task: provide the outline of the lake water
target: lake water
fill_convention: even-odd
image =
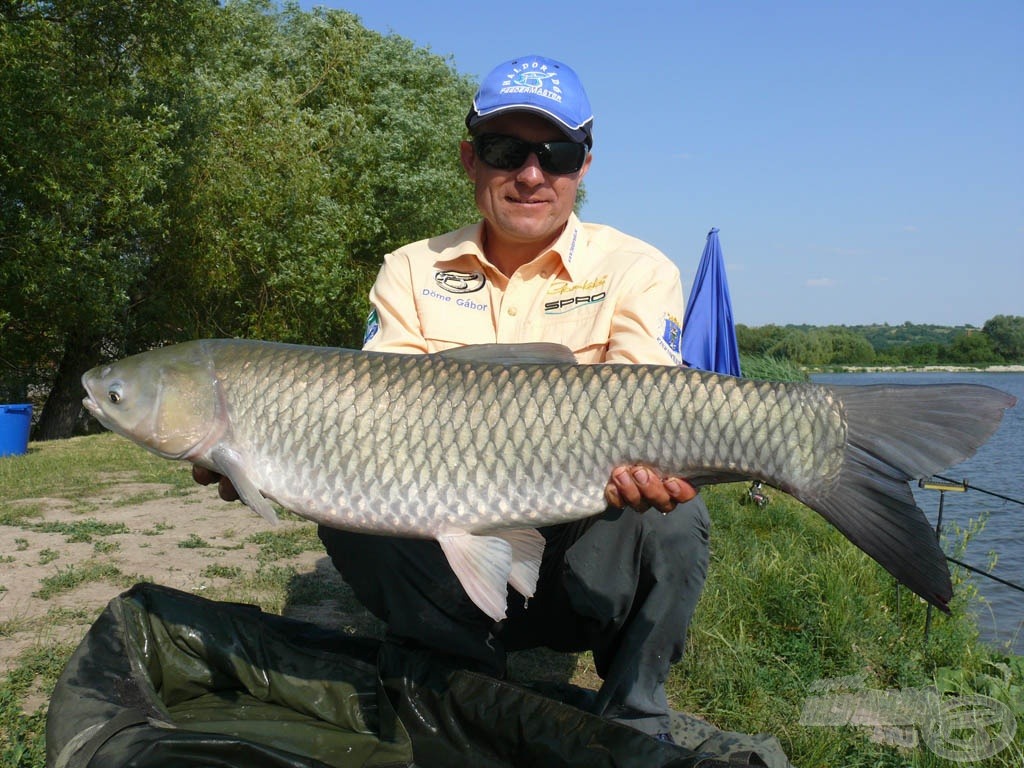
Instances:
[[[913,373],[858,373],[813,375],[814,382],[837,384],[895,383],[899,384],[974,383],[989,385],[1013,394],[1018,398],[1018,405],[1007,411],[999,429],[974,457],[939,474],[956,481],[966,480],[973,488],[963,493],[944,493],[943,527],[948,533],[950,522],[966,528],[970,520],[987,517],[984,530],[971,539],[961,560],[987,572],[993,552],[999,557],[992,573],[1013,583],[1024,586],[1024,504],[1005,501],[974,489],[981,489],[1024,502],[1024,373],[962,373],[917,372]],[[1001,646],[1009,646],[1015,654],[1024,654],[1024,593],[979,575],[973,577],[984,602],[976,607],[979,623],[985,639]],[[914,496],[934,526],[938,513],[940,492],[917,488],[915,483]]]

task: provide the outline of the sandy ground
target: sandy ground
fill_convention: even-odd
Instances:
[[[109,486],[101,495],[88,500],[98,511],[84,514],[68,498],[33,498],[16,501],[42,510],[42,516],[27,518],[22,525],[0,525],[0,629],[0,674],[9,669],[23,650],[36,645],[79,641],[103,607],[133,582],[149,581],[213,598],[268,603],[268,609],[304,618],[312,614],[314,605],[281,605],[281,595],[246,588],[246,583],[260,570],[260,547],[248,539],[261,530],[279,533],[308,523],[286,521],[272,527],[240,505],[221,502],[212,490],[200,487],[184,496],[168,496],[125,506],[123,501],[143,493],[161,493],[170,487],[124,482]],[[327,623],[370,634],[381,631],[375,619],[357,606],[322,552],[307,551],[272,563],[328,584],[336,581],[340,598],[320,617]],[[74,541],[66,532],[38,530],[48,523],[80,524],[89,518],[105,525],[123,524],[126,533],[92,534],[89,541]],[[48,596],[46,590],[58,578],[85,573],[83,583]]]
[[[18,663],[18,655],[32,647],[79,642],[106,604],[133,583],[145,580],[215,599],[259,604],[264,610],[344,630],[353,635],[380,637],[384,626],[359,605],[324,553],[309,522],[293,519],[271,526],[241,504],[221,502],[214,489],[197,486],[183,495],[172,495],[126,505],[124,500],[163,493],[170,487],[125,481],[106,487],[99,496],[87,500],[96,511],[84,513],[69,499],[42,497],[17,501],[42,511],[19,525],[0,525],[0,677]],[[514,677],[559,680],[594,687],[600,684],[586,658],[540,651],[514,655],[509,664]],[[48,523],[79,523],[88,518],[107,525],[122,524],[128,532],[92,535],[90,541],[70,541],[68,533],[39,531]],[[275,557],[250,539],[258,533],[298,534],[302,552]],[[94,573],[77,586],[46,596],[53,581],[68,574]],[[41,695],[21,703],[27,713],[46,703]],[[290,574],[266,579],[267,571]]]

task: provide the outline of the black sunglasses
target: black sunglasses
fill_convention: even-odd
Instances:
[[[473,145],[477,155],[485,164],[497,169],[509,171],[521,168],[531,152],[536,155],[540,166],[544,171],[556,174],[570,174],[579,171],[582,167],[588,151],[585,144],[569,141],[529,142],[516,137],[498,134],[483,134],[473,138]]]

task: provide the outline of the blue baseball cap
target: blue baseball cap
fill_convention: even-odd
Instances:
[[[500,64],[484,78],[473,100],[473,105],[466,119],[466,125],[470,130],[485,120],[507,112],[528,111],[541,115],[554,123],[572,140],[592,146],[593,113],[586,93],[576,73],[567,64],[542,56],[523,56]]]

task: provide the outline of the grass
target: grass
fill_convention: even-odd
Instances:
[[[800,715],[809,692],[822,681],[859,676],[869,691],[918,689],[955,675],[961,681],[983,679],[995,668],[1011,670],[1005,688],[988,688],[1015,713],[1018,725],[1024,726],[1024,696],[1020,696],[1022,665],[981,644],[975,623],[966,610],[976,590],[963,573],[955,573],[956,593],[951,616],[933,615],[930,637],[924,639],[925,604],[906,590],[898,592],[891,577],[814,513],[777,492],[764,510],[738,504],[741,486],[721,486],[704,493],[713,517],[712,560],[707,586],[692,625],[686,656],[673,670],[669,698],[676,708],[707,718],[725,730],[776,734],[796,766],[880,766],[933,768],[952,764],[922,746],[909,751],[870,742],[867,729],[800,726]],[[1012,745],[981,765],[1019,767],[1024,749],[1024,727],[1020,727]]]
[[[128,441],[106,434],[100,434],[43,443],[32,443],[28,453],[21,456],[5,457],[0,464],[0,523],[5,524],[6,516],[31,515],[9,501],[37,497],[43,494],[64,499],[88,509],[91,505],[81,499],[99,494],[105,488],[124,481],[129,475],[132,482],[171,485],[174,493],[184,494],[195,486],[184,464],[167,461],[143,451]]]
[[[703,491],[712,515],[712,561],[707,585],[691,629],[686,656],[674,669],[668,688],[672,705],[731,731],[774,734],[798,768],[849,766],[853,768],[946,768],[954,764],[921,745],[909,750],[872,742],[866,728],[800,725],[802,709],[811,692],[824,681],[857,678],[871,691],[906,690],[936,685],[941,689],[990,696],[1012,708],[1019,726],[1014,742],[996,756],[970,764],[995,768],[1019,768],[1024,762],[1024,663],[984,646],[966,609],[975,592],[965,574],[955,573],[957,597],[950,617],[934,614],[929,639],[924,638],[925,606],[905,589],[898,594],[892,579],[813,512],[778,492],[765,509],[739,503],[746,487],[728,484]],[[39,510],[16,501],[44,495],[68,500],[84,517],[55,532],[98,540],[112,532],[83,514],[90,508],[77,500],[120,482],[166,483],[182,494],[194,487],[185,468],[152,456],[110,435],[101,435],[36,446],[26,456],[0,462],[0,523],[30,530],[39,524]],[[39,638],[0,680],[0,767],[43,768],[43,709],[25,705],[50,689],[72,648],[46,639],[50,625],[86,625],[92,618],[55,607],[44,620],[14,620],[0,625],[0,637],[35,631]],[[275,613],[291,605],[315,605],[332,596],[332,587],[315,574],[301,573],[287,559],[321,548],[312,524],[246,535],[243,541],[258,548],[254,569],[215,564],[202,567],[204,597],[256,604]],[[126,585],[138,579],[96,558],[61,569],[59,558],[39,592],[50,598],[91,579]],[[191,535],[181,545],[215,552],[223,548]],[[951,532],[950,553],[975,531]],[[156,536],[174,527],[159,522],[141,533]]]
[[[74,649],[72,644],[39,645],[25,651],[18,657],[18,662],[0,681],[0,765],[4,768],[42,768],[45,764],[45,708],[39,708],[31,713],[24,712],[20,703],[33,693],[40,692],[46,695],[52,692],[55,683]]]
[[[66,537],[66,541],[70,543],[83,542],[87,543],[92,542],[94,536],[105,536],[128,533],[129,529],[122,523],[105,523],[92,518],[84,520],[71,522],[59,522],[37,523],[30,526],[32,530],[47,533],[60,533]]]
[[[34,595],[45,600],[70,591],[83,584],[99,581],[104,581],[120,586],[127,587],[141,580],[139,577],[124,574],[115,566],[109,563],[90,561],[63,569],[58,569],[57,573],[42,580],[42,586]]]

